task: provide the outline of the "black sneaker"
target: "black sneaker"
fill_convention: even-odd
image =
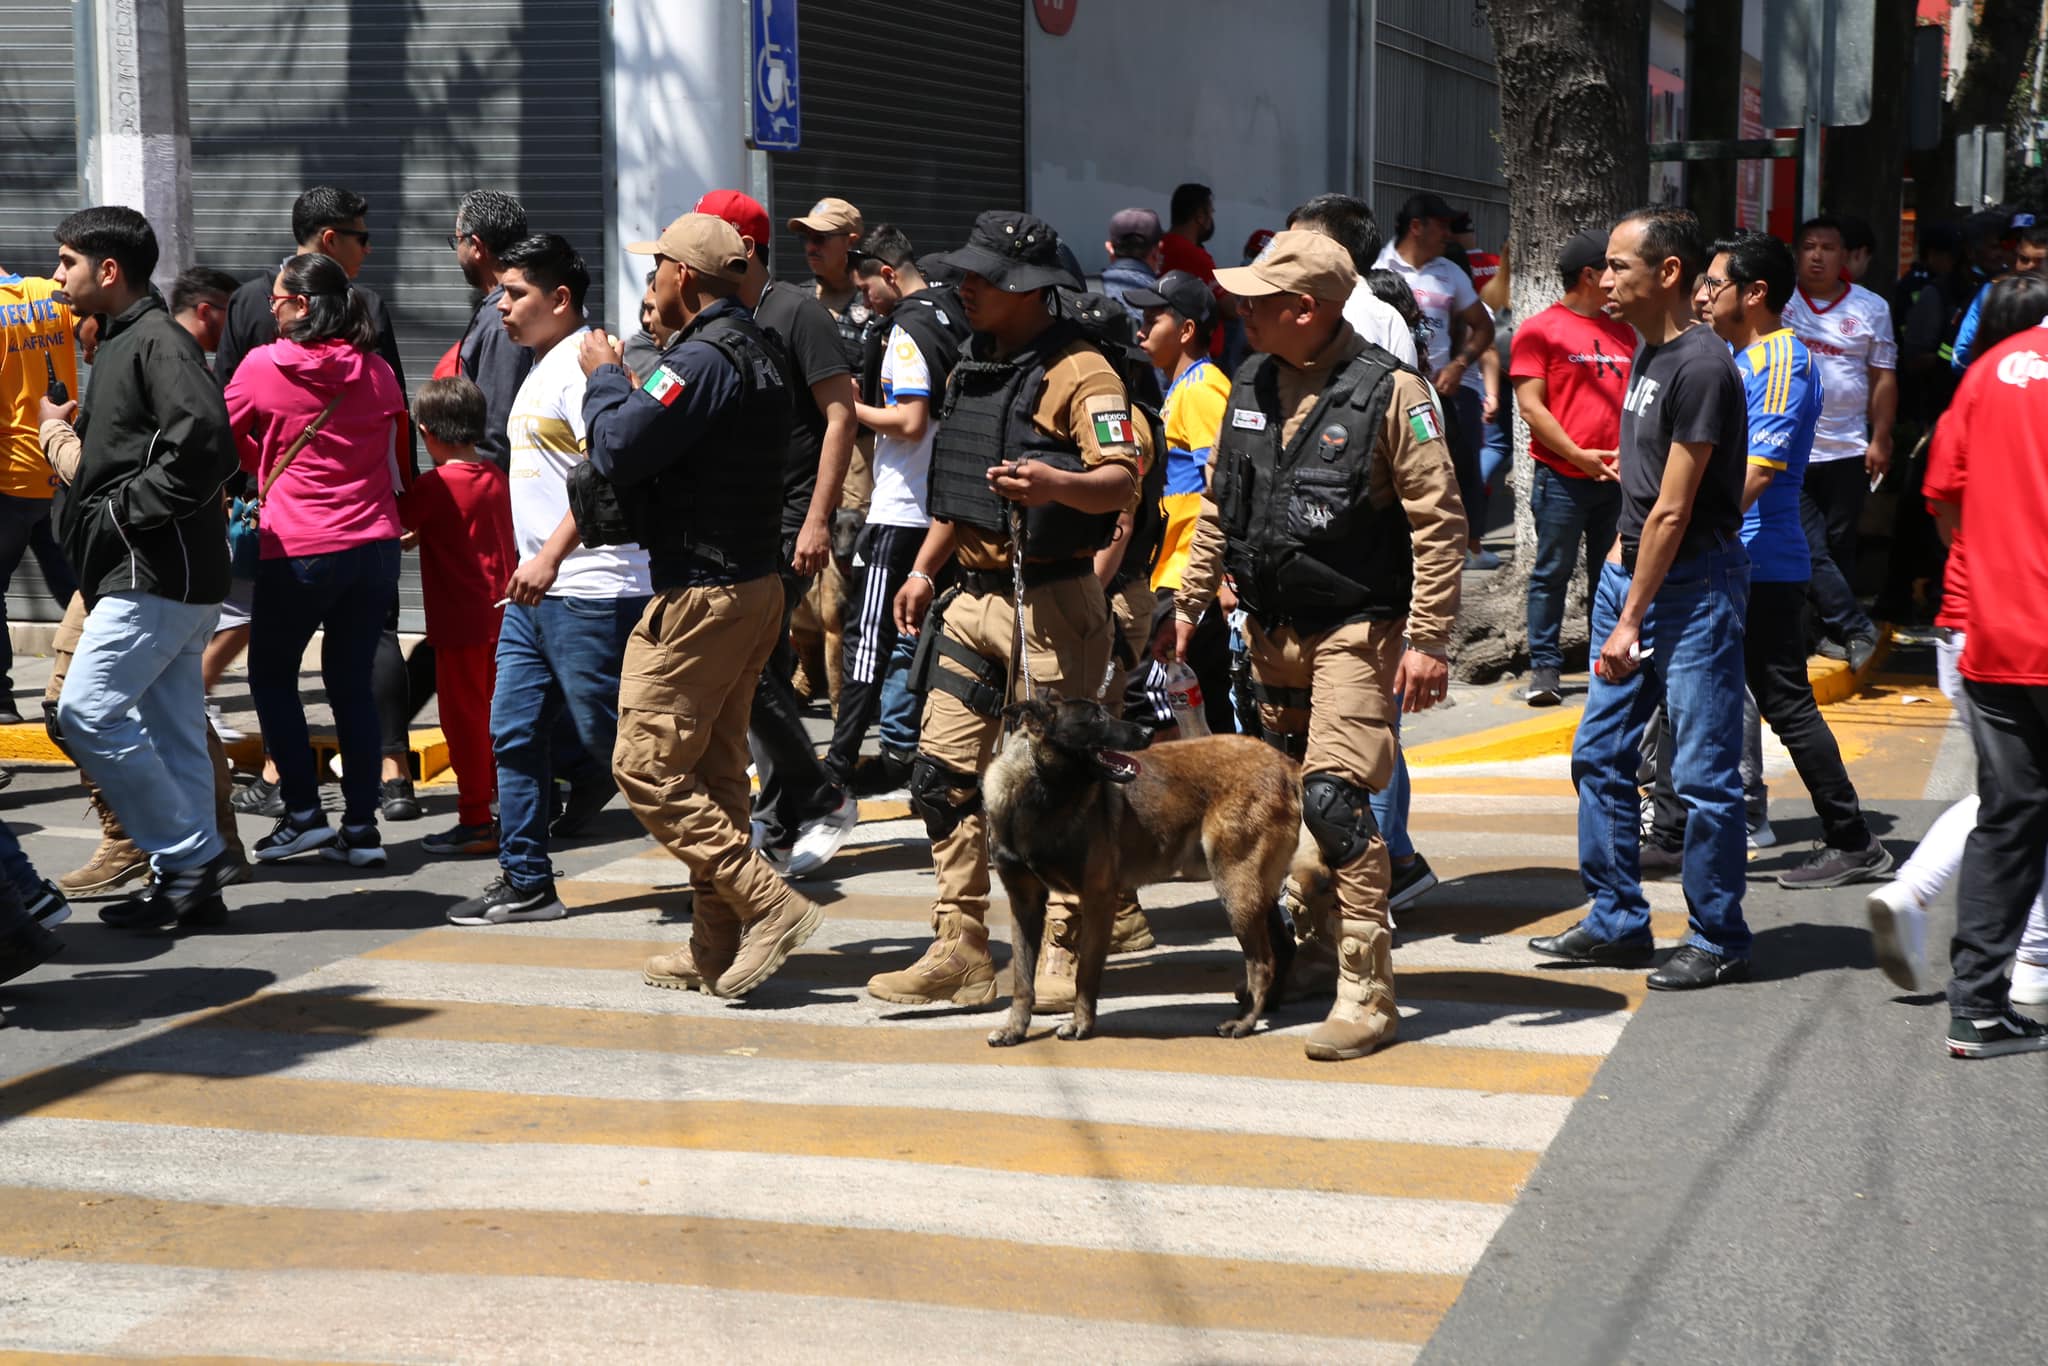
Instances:
[[[236,812],[276,819],[286,816],[287,812],[278,784],[259,779],[253,782],[236,788],[230,796],[230,805]]]
[[[915,751],[903,751],[884,746],[878,755],[861,758],[846,783],[858,797],[872,797],[905,788],[916,757]]]
[[[244,864],[241,856],[234,850],[224,849],[205,864],[160,876],[154,891],[168,904],[172,918],[181,920],[209,899],[217,898],[222,888],[233,881],[235,873]]]
[[[1845,659],[1854,675],[1862,675],[1876,654],[1878,643],[1874,636],[1866,635],[1857,635],[1850,640],[1845,649]]]
[[[2023,1052],[2048,1051],[2048,1026],[2009,1011],[1992,1019],[1969,1019],[1954,1016],[1946,1041],[1950,1056],[1958,1058],[1983,1058]]]
[[[30,971],[61,952],[63,945],[62,939],[35,921],[24,921],[5,931],[0,931],[0,983],[5,983]]]
[[[1407,864],[1393,863],[1390,890],[1389,905],[1391,910],[1402,910],[1438,885],[1439,880],[1424,857],[1417,853]]]
[[[1644,841],[1639,848],[1639,877],[1644,880],[1660,879],[1680,872],[1682,868],[1683,849],[1670,849],[1653,841]]]
[[[412,780],[408,777],[383,780],[379,786],[379,809],[384,819],[392,821],[408,821],[420,819],[424,812],[416,797]]]
[[[46,928],[53,928],[67,920],[73,911],[62,890],[46,879],[36,895],[25,902],[25,908],[35,920]]]
[[[1527,703],[1532,707],[1546,707],[1559,705],[1562,700],[1560,670],[1546,668],[1533,669],[1525,695]]]
[[[1692,944],[1681,946],[1664,965],[1646,976],[1646,985],[1649,989],[1663,991],[1680,991],[1701,989],[1725,983],[1748,980],[1751,962],[1745,958],[1726,957]]]
[[[327,846],[333,842],[335,834],[324,816],[316,815],[309,824],[298,824],[289,814],[279,817],[271,833],[258,839],[253,850],[255,859],[260,862],[274,862]]]
[[[25,723],[24,718],[10,695],[0,697],[0,725],[20,725]]]
[[[149,930],[166,928],[176,923],[178,918],[176,905],[166,898],[158,885],[151,883],[135,895],[102,908],[99,912],[100,921],[111,927],[126,930]]]
[[[348,825],[344,824],[331,842],[321,848],[321,855],[325,859],[361,868],[386,866],[387,856],[381,842],[381,835],[376,825]]]
[[[549,826],[550,837],[569,838],[583,833],[618,791],[615,781],[607,774],[601,779],[593,779],[578,785],[570,784],[560,810]]]
[[[1895,860],[1873,836],[1864,850],[1843,850],[1817,844],[1812,853],[1800,865],[1776,877],[1780,886],[1795,890],[1831,888],[1881,877],[1892,869]]]
[[[479,895],[459,903],[446,913],[451,924],[470,926],[559,919],[566,917],[566,908],[559,899],[552,879],[527,890],[516,889],[505,877],[499,876]]]
[[[473,825],[458,824],[449,830],[426,836],[421,842],[421,848],[426,853],[439,856],[454,855],[482,856],[497,854],[499,847],[499,834],[497,825],[492,821]]]

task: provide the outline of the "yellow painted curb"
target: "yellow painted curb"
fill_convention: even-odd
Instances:
[[[72,761],[53,743],[41,722],[25,722],[19,725],[0,726],[0,762],[70,767]],[[410,737],[411,768],[417,778],[426,781],[449,769],[446,738],[437,726],[412,730]],[[224,746],[234,764],[251,771],[262,762],[261,738],[247,737]],[[332,728],[318,728],[310,735],[321,775],[327,775],[326,761],[338,748]]]
[[[1489,728],[1464,736],[1429,742],[1405,750],[1410,768],[1505,762],[1569,754],[1583,707],[1558,708],[1537,717]]]

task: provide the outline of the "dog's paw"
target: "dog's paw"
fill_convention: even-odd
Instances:
[[[1056,1027],[1056,1035],[1059,1039],[1067,1041],[1079,1041],[1091,1037],[1093,1033],[1092,1023],[1084,1026],[1071,1019]]]
[[[1257,1022],[1255,1018],[1234,1017],[1218,1025],[1216,1031],[1219,1037],[1235,1039],[1247,1037],[1256,1029]]]
[[[1026,1032],[1025,1028],[1006,1025],[990,1031],[987,1036],[987,1044],[992,1047],[1009,1047],[1020,1043],[1025,1037]]]

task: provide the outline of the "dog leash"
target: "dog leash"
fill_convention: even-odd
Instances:
[[[1024,511],[1021,505],[1013,502],[1009,507],[1009,520],[1013,577],[1013,594],[1017,628],[1016,647],[1014,653],[1013,684],[1016,677],[1021,676],[1024,685],[1021,700],[1030,700],[1035,691],[1030,672],[1024,599],[1025,595],[1024,569],[1026,536]]]

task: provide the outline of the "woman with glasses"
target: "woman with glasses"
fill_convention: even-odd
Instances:
[[[397,594],[401,528],[396,504],[407,418],[404,395],[389,365],[374,352],[377,339],[367,306],[338,261],[309,252],[282,262],[269,299],[279,339],[250,353],[238,367],[225,395],[243,464],[259,489],[261,560],[256,582],[248,666],[253,699],[279,778],[285,810],[273,832],[256,843],[256,858],[271,862],[318,849],[325,857],[360,867],[385,863],[377,826],[380,733],[371,676],[378,643]],[[344,817],[337,835],[320,809],[317,773],[298,681],[301,659],[315,629],[323,630],[322,671],[343,758]]]

